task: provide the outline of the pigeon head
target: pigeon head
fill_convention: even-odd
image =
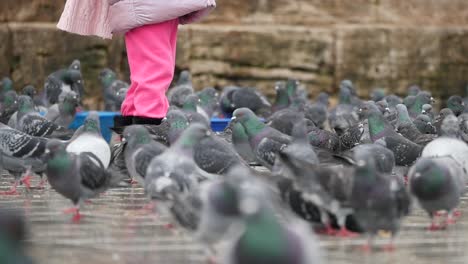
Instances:
[[[380,100],[382,101],[378,101],[375,103],[381,112],[384,114],[390,111],[388,103],[384,100]]]
[[[13,90],[13,82],[10,78],[6,77],[4,77],[0,82],[1,89],[1,93],[3,94],[9,91]]]
[[[390,107],[394,107],[398,104],[404,103],[403,102],[403,100],[399,97],[393,94],[391,95],[389,95],[385,97],[385,101],[387,101],[387,102]]]
[[[87,117],[84,122],[83,126],[83,130],[86,132],[99,133],[100,135],[100,120],[98,112],[94,111],[90,111]]]
[[[149,144],[152,140],[149,132],[144,126],[140,125],[133,125],[125,128],[123,134],[123,138],[127,143],[129,147],[133,149],[138,146]]]
[[[171,110],[167,113],[166,117],[169,124],[170,124],[169,129],[169,142],[172,143],[176,141],[179,137],[183,131],[184,131],[189,127],[190,123],[186,115],[182,111],[178,110]]]
[[[381,88],[377,88],[373,90],[371,94],[371,100],[375,102],[378,102],[384,99],[385,97],[385,90]]]
[[[183,108],[184,110],[192,112],[196,112],[197,110],[197,106],[200,102],[200,100],[198,96],[194,94],[190,94],[192,95],[187,96],[184,103]]]
[[[275,111],[285,108],[289,106],[291,102],[291,97],[290,97],[286,88],[287,87],[278,86],[280,87],[277,86],[276,90]]]
[[[462,97],[461,97],[457,95],[453,95],[455,96],[451,96],[447,101],[447,107],[452,110],[455,115],[457,116],[464,112],[465,108],[464,102]]]
[[[322,92],[318,95],[317,100],[317,102],[326,106],[327,108],[329,105],[329,97],[328,93]]]
[[[35,94],[36,96],[36,91],[35,87],[31,85],[29,85],[25,86],[22,90],[22,94],[25,95],[30,96],[28,97],[34,98]]]
[[[303,120],[299,122],[295,124],[294,124],[291,135],[296,141],[301,142],[308,144],[309,142],[307,130],[307,122],[305,119],[301,119]]]
[[[349,90],[351,94],[352,95],[356,95],[356,90],[355,90],[353,82],[350,80],[343,80],[340,84],[339,89],[340,87],[340,92],[343,89]]]
[[[209,128],[208,128],[202,124],[198,123],[193,123],[195,124],[192,124],[181,134],[179,138],[175,143],[178,147],[185,148],[192,148],[202,140],[202,139],[211,135]]]
[[[190,71],[186,70],[185,70],[180,73],[179,78],[176,84],[177,86],[184,85],[190,85],[192,84],[192,80]]]
[[[422,108],[422,112],[420,113],[427,115],[431,114],[432,113],[432,109],[433,109],[432,105],[428,104],[424,104]]]
[[[375,141],[374,142],[379,139],[384,137],[389,133],[393,133],[394,129],[392,125],[387,122],[381,112],[373,110],[369,113],[368,120],[369,131],[372,141]]]
[[[24,96],[21,101],[18,102],[18,111],[21,113],[28,113],[34,111],[34,107],[35,107],[33,100],[33,99],[28,96]]]
[[[443,119],[441,127],[441,135],[444,136],[458,138],[460,130],[460,126],[458,118],[454,115],[449,115]]]
[[[225,86],[223,90],[220,101],[220,105],[222,109],[225,113],[231,113],[235,110],[235,106],[233,103],[233,95],[236,91],[240,89],[239,87],[235,86]]]
[[[47,169],[56,172],[60,175],[66,171],[72,164],[72,162],[67,155],[66,146],[63,142],[54,139],[49,141],[46,145],[45,158],[47,165]],[[48,177],[52,175],[58,175],[56,174],[47,174]]]
[[[80,83],[82,80],[82,75],[80,71],[78,70],[74,70],[70,69],[66,71],[62,77],[62,78],[64,82],[69,84],[76,83]]]
[[[103,70],[102,70],[99,75],[99,80],[100,80],[103,87],[104,88],[111,86],[111,85],[117,78],[117,76],[115,72],[108,68],[107,68]]]
[[[120,88],[116,94],[117,98],[118,98],[119,104],[120,104],[124,101],[128,91],[128,88]]]
[[[364,119],[368,118],[371,113],[381,113],[381,112],[377,105],[372,101],[368,101],[363,103],[358,111],[358,112],[360,119]]]
[[[447,108],[444,108],[440,110],[439,114],[436,118],[436,121],[443,121],[445,118],[446,117],[450,115],[454,115],[453,111],[451,109]]]
[[[296,96],[297,94],[297,90],[299,85],[299,81],[297,80],[291,79],[286,82],[286,90],[289,97],[292,98]]]
[[[403,123],[407,123],[411,122],[411,121],[407,108],[404,104],[398,104],[396,107],[398,114],[398,121],[401,125]]]
[[[3,100],[3,107],[6,109],[16,109],[17,106],[18,108],[18,96],[16,92],[14,91],[9,91],[5,93]]]
[[[198,93],[198,96],[200,100],[200,104],[205,106],[210,104],[215,101],[216,101],[219,95],[215,88],[211,87],[207,87]]]
[[[431,118],[427,115],[423,114],[419,114],[413,122],[420,131],[425,134],[434,134],[436,133],[436,129],[434,125],[432,123]]]
[[[72,91],[68,92],[67,92],[58,100],[62,102],[59,107],[61,107],[61,110],[66,112],[69,113],[74,113],[79,105],[79,97],[77,93]]]
[[[348,87],[344,86],[340,86],[339,99],[340,104],[350,104],[351,102],[351,98],[352,94],[350,89]]]
[[[255,135],[260,132],[265,128],[265,124],[259,120],[257,116],[255,115],[253,111],[247,108],[239,108],[234,111],[233,115],[233,119],[235,119],[237,123],[238,122],[244,126],[244,128],[248,135]]]
[[[437,198],[445,193],[445,188],[450,184],[451,178],[449,176],[449,172],[446,167],[443,167],[435,161],[429,158],[422,158],[417,161],[409,171],[410,185],[410,189],[412,193],[419,198],[426,200],[431,200]]]
[[[411,85],[408,89],[408,95],[412,96],[416,96],[421,90],[421,88],[417,85]]]
[[[77,60],[77,59],[73,61],[69,67],[69,69],[79,71],[81,70],[81,64],[80,60]]]

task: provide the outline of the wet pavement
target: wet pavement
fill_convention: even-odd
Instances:
[[[201,246],[196,243],[190,235],[181,230],[168,229],[169,218],[164,215],[157,215],[144,208],[148,202],[141,187],[135,186],[110,190],[82,208],[83,218],[79,224],[72,223],[70,215],[62,214],[63,210],[71,206],[71,202],[62,197],[48,187],[46,190],[34,189],[27,191],[23,187],[19,187],[20,195],[8,196],[0,195],[0,206],[7,206],[25,209],[30,235],[27,242],[29,255],[40,264],[73,264],[77,263],[102,264],[119,263],[151,264],[164,263],[172,264],[183,263],[208,263]],[[410,263],[414,264],[437,263],[468,263],[468,206],[466,202],[468,197],[464,197],[460,209],[462,216],[456,224],[445,230],[436,232],[426,231],[430,220],[422,210],[414,208],[411,216],[405,219],[400,233],[395,240],[395,250],[391,252],[376,249],[371,253],[362,251],[360,246],[365,242],[365,237],[346,239],[320,236],[319,241],[329,264],[366,263]],[[12,177],[5,176],[0,179],[0,191],[6,190],[11,186]],[[388,238],[379,238],[374,242],[378,247],[388,243]],[[33,186],[38,182],[33,180]]]

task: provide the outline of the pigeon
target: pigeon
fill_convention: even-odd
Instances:
[[[385,90],[381,88],[377,88],[373,90],[370,97],[371,97],[371,100],[375,102],[380,102],[378,101],[384,100],[385,96]]]
[[[325,106],[325,107],[327,110],[330,104],[329,99],[329,94],[324,92],[320,92],[316,99],[316,103]]]
[[[3,95],[3,99],[0,103],[0,122],[4,124],[7,124],[12,115],[18,110],[18,96],[16,92],[12,90],[7,92]]]
[[[80,211],[80,205],[85,201],[98,195],[118,183],[121,179],[115,176],[105,169],[104,165],[100,161],[95,155],[89,152],[84,152],[79,154],[69,153],[66,150],[66,145],[58,140],[54,139],[47,143],[44,159],[46,163],[46,174],[51,187],[66,198],[71,200],[74,205],[70,210],[64,211],[67,213],[74,213],[72,220],[75,222],[79,222],[81,218]]]
[[[286,109],[291,106],[292,100],[292,99],[288,93],[288,91],[286,88],[286,84],[284,83],[277,83],[275,86],[276,94],[276,98],[272,108],[273,113],[277,112],[281,110]]]
[[[336,133],[329,131],[321,129],[312,125],[309,130],[308,135],[309,141],[312,146],[323,149],[333,152],[337,152],[339,150],[340,146],[340,139],[339,137]]]
[[[49,75],[46,79],[44,87],[46,102],[51,105],[58,103],[62,93],[67,92],[73,91],[79,95],[80,101],[83,97],[83,91],[82,87],[83,83],[82,76],[81,72],[79,70],[65,69],[61,69]]]
[[[279,264],[286,263],[295,264],[322,263],[322,258],[318,248],[318,244],[314,236],[306,225],[292,217],[286,221],[281,221],[271,208],[267,205],[263,205],[264,201],[246,198],[247,201],[241,204],[241,209],[244,214],[244,224],[240,229],[238,235],[232,237],[232,241],[227,250],[222,258],[222,263],[232,264],[251,263],[264,263]]]
[[[465,111],[465,105],[462,97],[457,95],[452,95],[447,101],[447,108],[451,109],[455,116],[459,116],[461,114]]]
[[[13,175],[15,179],[15,183],[12,187],[6,194],[16,194],[16,187],[21,182],[25,184],[28,188],[30,185],[31,172],[35,172],[40,174],[44,171],[44,167],[41,158],[44,153],[46,144],[46,139],[33,137],[17,130],[6,127],[4,127],[0,129],[0,154],[2,161],[2,167]]]
[[[209,136],[211,133],[206,127],[200,124],[192,124],[184,131],[180,137],[171,147],[161,154],[152,159],[146,171],[145,184],[145,191],[150,198],[168,202],[178,195],[189,194],[193,189],[198,188],[199,182],[216,178],[216,176],[208,173],[199,168],[193,159],[194,153],[194,149],[198,142],[205,137]]]
[[[185,114],[186,114],[190,122],[190,123],[194,122],[203,124],[207,126],[210,126],[210,119],[206,113],[204,112],[199,112],[199,106],[200,100],[197,95],[193,94],[187,96],[182,109]]]
[[[197,95],[200,100],[199,104],[202,109],[207,115],[210,119],[213,116],[218,107],[218,98],[219,94],[214,87],[208,87],[206,88],[205,88],[201,91],[197,93]]]
[[[350,163],[350,165],[357,165],[358,161],[358,158],[365,159],[372,159],[375,165],[377,172],[385,174],[392,174],[393,170],[395,166],[395,158],[393,152],[383,146],[376,144],[360,144],[349,150],[341,153],[341,157],[345,157]]]
[[[372,246],[372,238],[381,231],[385,231],[390,232],[393,240],[393,236],[398,232],[400,226],[400,222],[403,217],[409,214],[410,198],[405,188],[404,183],[396,178],[384,174],[378,171],[376,162],[372,157],[373,153],[367,153],[369,149],[362,148],[355,151],[355,158],[357,162],[352,189],[350,197],[350,203],[353,210],[353,214],[359,225],[369,236],[368,246]]]
[[[362,143],[364,143],[364,139],[363,135],[366,133],[365,128],[365,126],[363,122],[361,122],[347,129],[339,138],[339,142],[340,146],[339,147],[340,151],[345,151],[350,149]]]
[[[458,117],[460,126],[460,135],[462,139],[466,142],[468,142],[468,113],[464,113]]]
[[[0,263],[5,264],[30,264],[34,263],[30,257],[26,253],[26,247],[24,243],[28,235],[24,213],[18,210],[6,207],[2,207],[0,210],[0,250],[3,254],[0,254]]]
[[[466,180],[466,172],[463,168],[456,160],[449,156],[424,156],[415,163],[411,168],[408,175],[409,179],[409,188],[412,194],[417,200],[420,205],[429,215],[432,220],[429,230],[437,230],[441,228],[445,225],[453,223],[453,218],[452,214],[454,210],[458,205],[465,190]],[[447,220],[443,225],[439,225],[436,221],[436,214],[440,211],[447,211]]]
[[[399,97],[393,94],[386,96],[384,99],[388,104],[389,107],[396,107],[396,105],[404,103],[403,102],[403,100]]]
[[[424,114],[419,114],[413,121],[414,124],[419,131],[423,134],[437,134],[437,130],[435,126],[432,123],[431,119],[428,115]]]
[[[410,96],[414,96],[418,95],[421,91],[421,90],[420,86],[416,85],[410,85],[412,86],[408,87],[408,95]]]
[[[267,119],[267,125],[285,134],[290,135],[291,135],[293,126],[298,122],[302,121],[303,117],[305,116],[292,109],[288,108],[275,112]]]
[[[5,94],[10,91],[14,91],[13,82],[9,77],[3,77],[0,81],[0,101],[3,101],[4,97]]]
[[[74,120],[76,113],[76,109],[79,104],[79,100],[78,96],[75,92],[71,91],[72,92],[66,92],[62,94],[64,98],[58,103],[50,106],[45,116],[46,119],[52,122],[61,127],[68,128]]]
[[[398,113],[397,131],[402,135],[415,143],[423,146],[426,145],[437,137],[436,135],[432,134],[424,134],[420,132],[416,126],[412,121],[409,115],[405,105],[401,104],[396,106]]]
[[[233,86],[227,86],[225,87],[224,87],[220,97],[220,108],[224,115],[231,116],[234,111],[235,110],[236,110],[235,106],[233,102],[233,94],[238,91],[241,87]]]
[[[449,115],[442,121],[441,130],[441,136],[445,137],[449,137],[459,139],[461,139],[460,128],[460,126],[459,121],[457,117],[453,115]]]
[[[235,119],[230,121],[229,127],[231,127],[232,131],[232,143],[234,148],[241,157],[249,164],[256,163],[256,157],[251,146],[250,145],[249,138],[242,124],[241,124],[236,120]]]
[[[422,108],[424,104],[432,104],[434,101],[434,99],[429,92],[428,92],[423,91],[418,93],[414,99],[414,101],[409,104],[405,104],[407,107],[410,117],[413,118],[422,113],[423,108]]]
[[[43,137],[63,139],[68,140],[72,135],[72,131],[58,125],[48,120],[42,116],[38,113],[34,111],[34,104],[31,98],[26,98],[19,107],[16,125],[17,125],[17,129],[30,135],[39,137]]]
[[[275,160],[276,153],[291,143],[291,137],[282,133],[277,130],[266,125],[260,121],[253,111],[247,108],[242,108],[234,110],[233,118],[243,126],[246,133],[249,138],[250,145],[259,163],[269,169],[273,167]]]
[[[13,115],[12,114],[7,124],[10,128],[12,128],[16,129],[17,127],[16,122],[17,124],[17,119],[18,111],[15,111]],[[17,105],[22,105],[25,101],[30,100],[32,98],[26,95],[21,95],[17,97]]]
[[[99,115],[96,111],[91,111],[86,118],[83,125],[75,132],[72,138],[66,147],[67,152],[73,153],[79,155],[80,153],[87,152],[92,153],[95,157],[99,159],[99,163],[105,168],[109,166],[111,158],[111,151],[109,145],[106,140],[102,137],[101,131]]]
[[[188,118],[185,114],[185,113],[180,110],[170,110],[167,114],[166,116],[168,124],[169,124],[169,128],[167,132],[167,136],[170,144],[174,143],[180,136],[187,127],[189,127],[190,123]]]
[[[323,129],[327,126],[328,116],[327,106],[321,103],[315,103],[313,104],[308,104],[304,106],[304,112],[305,118],[311,120],[317,128]]]
[[[145,178],[148,166],[153,158],[164,152],[167,148],[166,146],[158,142],[152,140],[148,130],[144,126],[138,125],[133,125],[125,128],[123,135],[123,141],[127,142],[126,146],[124,150],[125,163],[131,178],[137,180],[143,186],[145,182]]]
[[[260,116],[265,117],[269,116],[271,111],[271,105],[267,99],[258,91],[254,88],[242,87],[232,93],[232,103],[235,109],[244,108],[248,108]]]
[[[350,90],[344,87],[340,87],[340,92],[339,97],[340,101],[338,105],[330,112],[329,120],[331,128],[333,128],[339,135],[343,131],[347,129],[351,126],[356,124],[358,121],[358,116],[355,110],[355,108],[351,101],[352,94]]]
[[[99,77],[101,84],[103,92],[103,96],[105,107],[104,105],[106,111],[119,111],[121,105],[123,101],[121,97],[125,97],[126,91],[128,91],[129,85],[128,83],[122,81],[117,79],[117,74],[110,69],[106,68],[100,72]]]
[[[434,122],[433,124],[435,127],[439,136],[441,135],[441,128],[442,122],[445,118],[446,117],[450,115],[454,115],[453,111],[451,109],[447,108],[442,108],[439,113],[434,120]]]
[[[71,90],[73,91],[79,96],[80,102],[81,104],[81,99],[83,99],[84,95],[84,82],[83,77],[81,71],[81,64],[80,60],[75,59],[70,65],[68,68],[69,71],[73,72],[79,76],[75,79],[77,80],[71,79]],[[74,74],[69,74],[72,75]]]
[[[195,92],[194,91],[192,84],[190,72],[186,71],[182,71],[176,84],[173,88],[169,89],[168,94],[167,92],[167,97],[171,106],[175,106],[181,109],[186,101],[187,96],[191,95]]]
[[[421,114],[425,115],[429,117],[431,121],[434,119],[434,115],[433,108],[431,104],[424,104],[423,107]]]
[[[393,127],[388,123],[378,109],[374,107],[370,112],[368,120],[369,132],[370,132],[371,140],[375,143],[381,144],[389,149],[393,152],[395,157],[396,165],[401,166],[408,166],[413,164],[417,159],[420,155],[423,147],[413,142],[394,131]]]

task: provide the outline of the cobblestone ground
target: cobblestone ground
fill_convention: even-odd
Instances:
[[[30,255],[40,264],[73,264],[78,263],[101,264],[120,263],[151,264],[162,263],[174,264],[181,263],[208,263],[201,247],[187,234],[180,230],[170,230],[165,227],[169,220],[167,216],[159,216],[144,209],[148,203],[142,188],[135,186],[110,190],[83,207],[82,212],[84,216],[80,224],[71,223],[71,217],[61,212],[72,204],[49,188],[26,191],[23,187],[19,187],[20,195],[10,196],[0,196],[0,207],[5,205],[25,209],[30,231],[30,235],[27,242]],[[425,229],[429,223],[428,217],[419,209],[414,209],[412,215],[405,220],[401,232],[395,241],[396,250],[392,252],[378,250],[368,254],[360,249],[366,238],[342,239],[331,237],[319,237],[321,246],[326,253],[329,264],[368,263],[413,263],[468,263],[468,223],[464,215],[468,215],[468,210],[465,196],[460,208],[462,216],[458,223],[444,231],[430,232]],[[4,175],[0,182],[0,190],[7,190],[11,184],[12,178]],[[376,245],[383,245],[388,242],[384,237],[376,240]]]

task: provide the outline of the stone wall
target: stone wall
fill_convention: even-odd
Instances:
[[[272,84],[277,80],[293,77],[305,82],[313,94],[320,90],[334,91],[340,79],[349,78],[355,81],[362,95],[368,94],[369,90],[377,85],[402,94],[410,83],[418,83],[431,90],[435,95],[445,97],[448,93],[463,92],[468,79],[468,1],[464,0],[240,0],[234,1],[218,0],[218,9],[201,24],[181,27],[177,63],[178,69],[192,69],[197,87],[208,85],[224,85],[232,82],[260,87],[269,93],[273,93]],[[95,95],[95,101],[99,99],[99,87],[96,80],[99,69],[108,66],[117,70],[123,78],[128,78],[128,70],[122,37],[117,37],[112,41],[76,36],[55,30],[55,26],[64,4],[65,0],[1,0],[0,7],[0,66],[0,75],[11,75],[19,88],[30,82],[41,88],[45,76],[53,70],[68,64],[75,58],[82,59],[88,93]]]

